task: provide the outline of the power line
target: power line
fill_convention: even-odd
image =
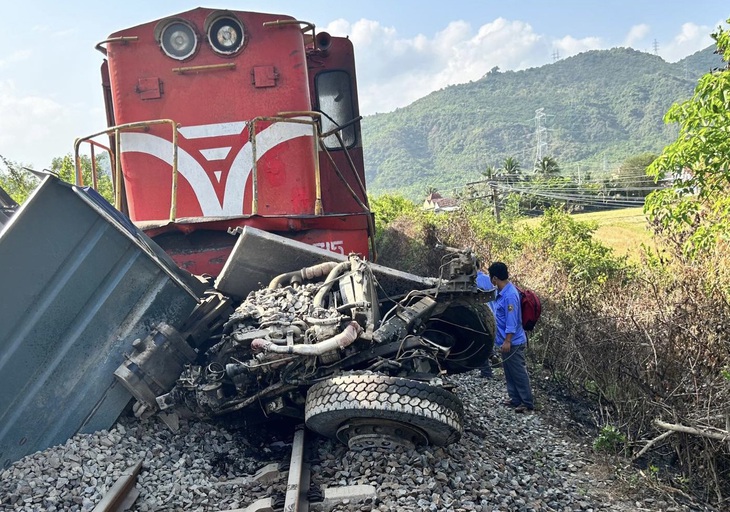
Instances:
[[[597,199],[599,200],[577,200],[571,199],[570,201],[577,205],[588,206],[595,209],[616,210],[614,209],[622,208],[639,207],[644,205],[641,203],[626,203],[622,201],[618,201],[610,199],[603,200]],[[475,200],[479,200],[488,199],[493,200],[493,194],[491,193],[488,195],[473,196],[468,199]],[[630,218],[641,217],[641,215],[631,215],[620,217],[618,218]]]
[[[643,197],[634,199],[630,198],[619,199],[611,198],[602,198],[590,195],[567,194],[549,193],[544,192],[540,193],[535,193],[522,189],[509,187],[503,190],[510,192],[521,192],[526,195],[530,195],[550,199],[577,202],[575,203],[592,204],[596,205],[601,204],[606,204],[626,206],[643,206],[645,201]]]

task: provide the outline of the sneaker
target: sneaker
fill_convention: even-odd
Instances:
[[[502,401],[502,405],[504,405],[510,407],[517,407],[521,404],[512,402],[510,399],[504,399],[506,400]]]
[[[534,408],[528,407],[523,404],[518,406],[515,409],[515,413],[525,413],[532,412]]]

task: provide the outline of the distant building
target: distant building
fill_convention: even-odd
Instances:
[[[459,210],[458,200],[451,198],[444,198],[437,192],[433,192],[427,196],[423,204],[422,209],[427,210],[432,210],[435,212],[450,212]]]

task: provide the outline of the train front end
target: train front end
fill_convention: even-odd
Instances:
[[[365,189],[353,51],[349,40],[315,32],[313,26],[281,15],[199,8],[114,33],[98,47],[107,55],[102,68],[115,187],[115,205],[169,253],[178,265],[195,274],[217,275],[235,243],[235,233],[247,225],[345,254],[352,252],[368,256],[371,220]]]

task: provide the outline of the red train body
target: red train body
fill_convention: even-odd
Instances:
[[[367,206],[353,49],[350,40],[315,32],[313,26],[281,15],[200,8],[116,32],[97,47],[107,56],[102,68],[106,109],[110,135],[117,206],[171,255],[178,265],[196,274],[217,275],[235,243],[235,229],[249,225],[345,254],[353,252],[368,256],[372,222]],[[77,151],[82,142],[93,141],[95,136],[77,140]]]

